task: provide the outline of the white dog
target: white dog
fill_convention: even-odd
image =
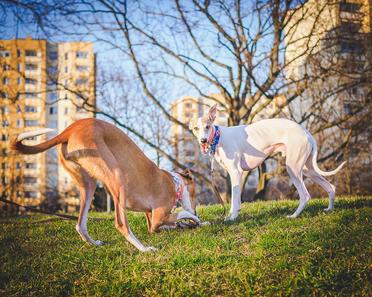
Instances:
[[[208,115],[198,119],[196,123],[191,122],[190,127],[196,137],[204,154],[209,151],[210,155],[215,158],[222,167],[226,169],[230,176],[231,182],[231,208],[227,220],[236,220],[241,206],[242,173],[253,169],[260,165],[270,154],[280,152],[286,156],[286,165],[288,173],[300,196],[300,202],[296,211],[288,217],[293,218],[297,217],[305,207],[310,197],[303,180],[303,173],[327,191],[329,196],[329,205],[326,211],[331,211],[334,207],[335,187],[323,177],[336,174],[346,162],[344,162],[335,170],[328,172],[321,171],[317,165],[317,147],[315,139],[308,131],[295,122],[285,119],[270,119],[257,122],[250,125],[229,127],[217,126],[212,125],[216,117],[217,104],[209,109]]]

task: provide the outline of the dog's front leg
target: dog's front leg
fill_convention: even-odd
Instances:
[[[236,168],[228,172],[230,176],[231,182],[231,204],[230,211],[228,217],[225,218],[225,221],[234,221],[237,217],[239,213],[239,211],[241,207],[241,189],[242,171]]]

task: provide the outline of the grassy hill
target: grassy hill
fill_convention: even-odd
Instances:
[[[52,296],[75,295],[134,296],[271,296],[275,295],[316,296],[323,295],[336,296],[366,296],[371,294],[371,243],[372,197],[347,197],[336,200],[336,211],[327,215],[321,210],[327,206],[327,200],[312,200],[299,219],[291,220],[284,216],[291,213],[297,208],[298,201],[244,203],[237,222],[227,224],[222,222],[220,206],[201,207],[198,212],[202,219],[210,221],[213,225],[197,229],[168,231],[148,236],[144,216],[140,214],[130,213],[129,222],[135,234],[142,242],[158,247],[160,251],[154,254],[138,253],[115,229],[112,215],[91,213],[89,217],[101,217],[105,220],[90,222],[88,227],[93,238],[109,243],[102,247],[90,246],[81,241],[74,228],[75,222],[53,219],[45,222],[46,216],[33,215],[0,223],[0,296]]]

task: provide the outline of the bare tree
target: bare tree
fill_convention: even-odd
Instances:
[[[60,36],[75,38],[88,38],[95,41],[103,49],[110,52],[110,56],[121,69],[125,69],[116,81],[122,83],[126,89],[119,91],[119,95],[109,87],[102,87],[100,97],[105,99],[108,106],[114,104],[115,109],[101,108],[96,113],[108,118],[178,167],[184,168],[167,148],[167,141],[162,141],[147,127],[149,123],[138,121],[138,110],[126,108],[126,102],[132,104],[131,98],[138,98],[140,88],[141,96],[151,111],[156,113],[162,121],[188,129],[188,125],[173,117],[169,107],[171,101],[186,93],[206,97],[219,103],[227,111],[229,125],[249,124],[260,118],[277,97],[286,98],[269,117],[286,116],[306,125],[322,144],[323,131],[343,131],[342,123],[347,123],[352,131],[358,124],[359,107],[348,114],[325,118],[322,114],[333,107],[329,100],[349,88],[351,83],[333,85],[328,79],[334,77],[334,72],[321,70],[306,71],[302,77],[287,79],[286,70],[305,58],[322,63],[324,59],[317,51],[321,39],[317,38],[320,15],[331,6],[338,5],[338,1],[322,1],[318,10],[309,11],[301,0],[233,1],[152,1],[98,0],[94,1],[70,0],[61,5],[58,1],[4,1],[9,6],[15,6],[33,17],[47,37]],[[348,133],[343,137],[338,137],[326,150],[320,152],[320,161],[334,160],[347,149]],[[292,34],[310,17],[315,20],[306,34],[294,39]],[[284,58],[288,47],[303,40],[303,48],[289,59]],[[315,94],[321,79],[328,80],[329,89]],[[361,73],[361,79],[352,82],[357,86],[371,76]],[[223,101],[208,96],[211,92],[223,94]],[[305,110],[299,113],[295,106],[303,106],[303,101],[310,101]],[[195,171],[196,176],[209,183],[209,179],[200,172]],[[110,57],[102,51],[106,62]],[[91,108],[88,103],[85,108]],[[317,65],[313,62],[308,65]]]

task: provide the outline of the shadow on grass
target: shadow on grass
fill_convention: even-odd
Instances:
[[[264,226],[274,219],[286,218],[287,215],[290,215],[297,209],[299,201],[292,206],[284,206],[278,203],[278,206],[274,205],[272,207],[263,209],[257,212],[255,209],[251,214],[246,208],[245,212],[240,213],[238,217],[235,221],[230,221],[226,222],[221,219],[211,220],[212,225],[216,225],[220,224],[224,226],[232,226],[244,223],[247,227],[252,226]],[[328,205],[328,200],[315,199],[310,201],[298,218],[305,217],[314,217],[320,214],[326,214],[330,215],[339,210],[349,210],[360,209],[366,207],[372,207],[372,198],[367,197],[356,200],[348,199],[336,199],[335,206],[335,210],[331,212],[325,212],[324,210]]]

